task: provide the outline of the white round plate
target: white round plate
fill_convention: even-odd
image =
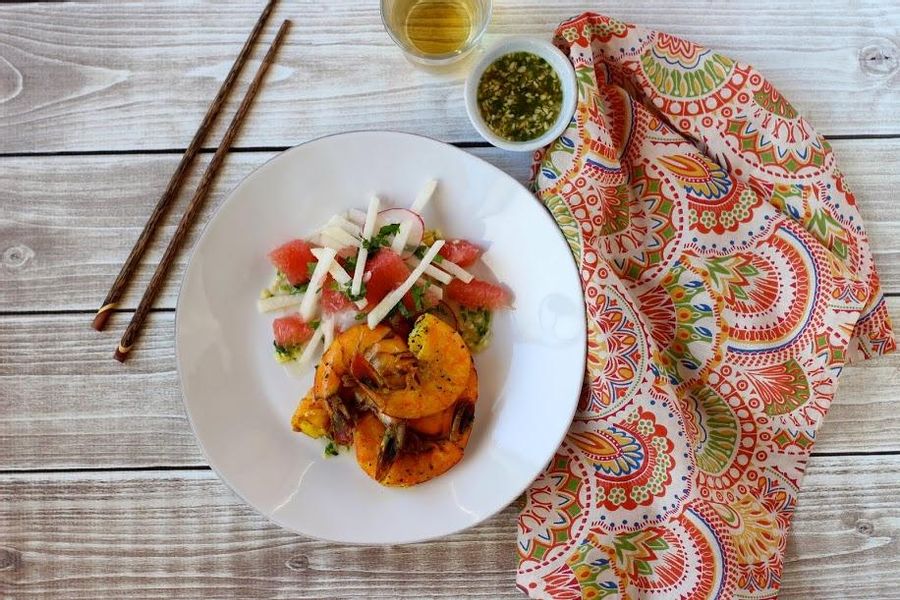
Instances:
[[[488,518],[514,500],[544,468],[568,429],[581,388],[585,357],[585,316],[580,281],[569,247],[548,212],[525,188],[497,168],[453,146],[410,134],[372,131],[341,134],[318,139],[283,152],[248,176],[228,197],[207,226],[194,251],[180,290],[176,322],[176,355],[186,409],[197,438],[212,468],[244,500],[281,526],[312,537],[350,543],[388,544],[418,541],[454,533]],[[438,178],[439,188],[425,212],[426,224],[439,227],[446,236],[470,239],[485,246],[484,264],[515,294],[514,310],[497,313],[491,346],[475,358],[481,385],[473,431],[463,460],[443,476],[409,489],[384,488],[364,474],[351,451],[325,458],[322,442],[291,431],[290,417],[301,395],[310,387],[313,375],[293,380],[273,359],[271,315],[258,315],[255,304],[260,290],[268,285],[274,271],[265,257],[271,249],[290,239],[309,236],[331,216],[353,207],[364,209],[373,192],[394,206],[409,206],[425,182]]]

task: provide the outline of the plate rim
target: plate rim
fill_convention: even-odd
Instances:
[[[523,184],[499,167],[457,146],[420,133],[383,129],[359,129],[326,134],[312,138],[280,151],[253,169],[231,188],[203,225],[186,263],[179,285],[175,309],[175,324],[174,339],[176,370],[182,405],[189,424],[194,441],[210,469],[222,483],[246,505],[265,519],[292,533],[319,541],[356,546],[385,546],[413,544],[444,538],[468,530],[481,524],[503,511],[528,489],[546,468],[567,435],[574,419],[581,393],[577,391],[571,400],[571,406],[567,413],[567,423],[543,466],[526,483],[507,498],[494,510],[466,525],[451,531],[390,541],[369,541],[341,540],[313,535],[281,520],[276,516],[262,510],[248,500],[215,464],[197,431],[187,399],[184,382],[181,351],[179,342],[182,317],[182,303],[185,285],[197,255],[197,251],[227,204],[231,202],[237,190],[272,162],[313,143],[331,138],[364,135],[383,135],[416,138],[440,145],[472,158],[510,180],[542,206],[544,215],[550,222],[560,241],[569,250],[569,245],[562,231],[545,205]],[[579,343],[583,348],[579,362],[579,378],[577,390],[583,389],[587,359],[587,306],[581,281],[579,268],[574,256],[569,251],[570,265],[578,285],[580,299],[579,308],[583,323],[578,329]]]

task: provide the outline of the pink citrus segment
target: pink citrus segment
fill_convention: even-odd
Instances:
[[[273,321],[273,331],[275,343],[282,348],[289,348],[296,347],[306,342],[313,336],[314,330],[309,324],[305,322],[297,315],[281,317]]]
[[[290,284],[295,286],[308,282],[310,277],[309,263],[315,263],[316,259],[312,252],[312,248],[308,242],[297,238],[280,246],[268,254],[271,263],[284,274]]]
[[[323,313],[329,315],[337,313],[351,307],[351,303],[346,294],[338,289],[336,283],[332,277],[328,276],[323,287],[321,300]]]
[[[446,297],[457,302],[464,307],[471,308],[497,309],[509,307],[512,300],[510,292],[506,288],[478,279],[473,279],[467,284],[458,279],[454,279],[443,289]]]
[[[440,250],[439,255],[448,260],[462,267],[466,267],[471,265],[480,257],[482,250],[480,247],[466,240],[460,239],[448,240]]]
[[[410,270],[399,255],[388,248],[382,248],[373,256],[367,260],[365,271],[367,277],[366,284],[366,297],[369,307],[374,307],[391,291],[403,283],[410,274]]]

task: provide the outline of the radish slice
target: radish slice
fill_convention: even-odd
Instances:
[[[414,213],[420,214],[432,197],[437,187],[437,180],[432,179],[427,182],[413,203],[410,208]]]
[[[418,247],[424,234],[424,222],[420,215],[410,210],[401,208],[393,208],[384,210],[379,213],[379,220],[381,224],[399,223],[400,227],[399,231],[394,237],[391,245],[391,249],[398,254],[403,255],[406,251],[406,245]]]
[[[368,313],[367,322],[370,329],[374,329],[387,315],[412,287],[424,273],[425,269],[434,259],[437,255],[440,249],[445,244],[444,240],[438,240],[427,251],[418,266],[413,270],[405,281],[401,285],[391,292]]]
[[[359,295],[361,288],[363,275],[365,271],[365,265],[368,255],[368,251],[362,243],[359,248],[355,269],[351,285],[351,293],[354,297]],[[375,227],[380,206],[380,200],[377,196],[373,196],[370,201],[363,230],[363,239],[371,240]]]
[[[288,295],[273,296],[263,299],[257,300],[257,308],[260,313],[265,313],[277,311],[300,305],[305,294],[292,294]]]
[[[303,321],[308,322],[312,319],[321,297],[321,290],[322,286],[337,253],[333,249],[325,248],[322,252],[310,279],[307,290],[300,305],[299,312]]]
[[[431,264],[427,266],[424,272],[427,275],[444,284],[449,284],[452,279],[452,276]],[[414,267],[419,265],[421,261],[413,255],[407,259],[406,263]]]
[[[441,269],[459,279],[464,283],[469,283],[474,277],[473,275],[455,263],[443,258],[436,263],[439,267]]]

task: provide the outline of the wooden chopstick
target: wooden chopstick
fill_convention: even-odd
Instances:
[[[102,305],[98,310],[92,322],[93,328],[99,331],[103,329],[112,311],[117,305],[167,209],[177,194],[187,177],[189,167],[205,140],[234,85],[272,11],[277,0],[268,0],[266,5],[240,51],[225,79],[208,109],[202,121],[164,191],[110,289]]]
[[[135,312],[114,354],[115,359],[122,362],[127,358],[137,338],[148,313],[162,285],[164,278],[205,199],[217,173],[253,102],[268,69],[273,62],[276,54],[291,24],[290,20],[284,20],[280,27],[253,79],[237,111],[232,119],[201,180],[167,247]]]

